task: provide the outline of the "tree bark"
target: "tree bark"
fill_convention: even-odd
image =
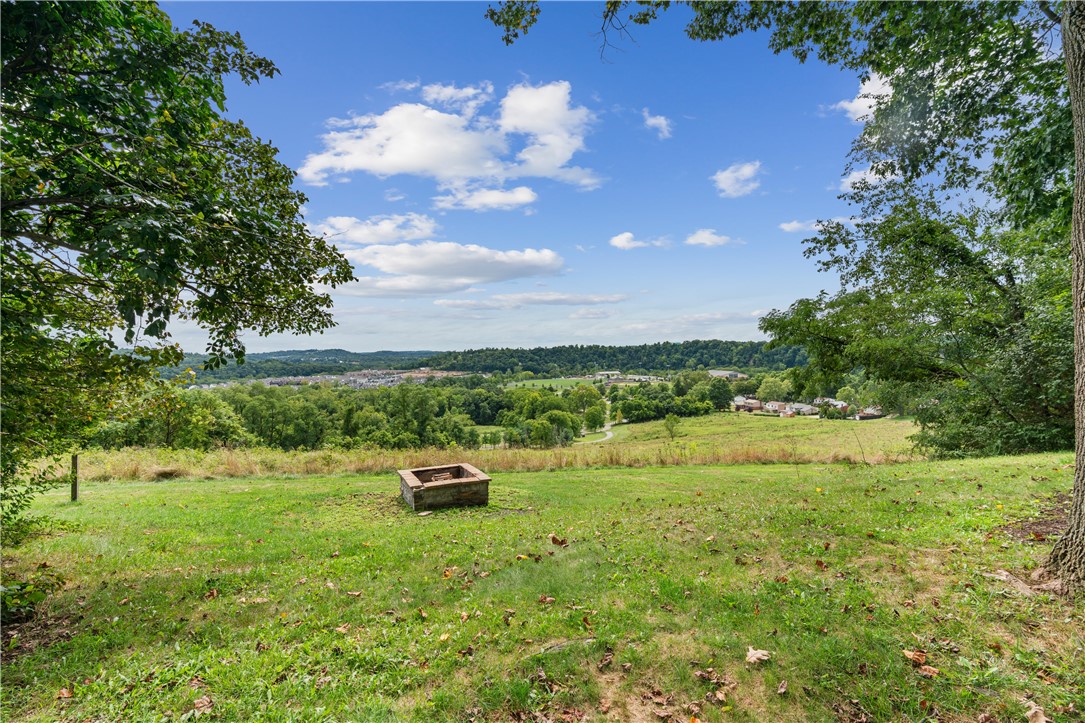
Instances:
[[[1055,545],[1045,565],[1049,573],[1060,579],[1065,590],[1071,593],[1085,591],[1085,2],[1067,1],[1062,16],[1062,40],[1067,71],[1073,124],[1075,167],[1071,236],[1072,280],[1072,297],[1075,337],[1075,473],[1068,529]]]

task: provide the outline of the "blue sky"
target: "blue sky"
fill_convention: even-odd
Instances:
[[[858,133],[863,105],[858,77],[812,60],[805,64],[768,52],[763,33],[715,43],[695,43],[683,35],[684,9],[664,13],[656,24],[621,38],[611,33],[605,52],[599,32],[601,3],[544,3],[540,23],[510,48],[484,16],[486,3],[173,3],[163,5],[180,28],[197,18],[242,35],[252,50],[273,60],[283,74],[256,86],[230,83],[228,110],[280,150],[280,160],[299,172],[297,186],[309,197],[305,220],[318,233],[326,233],[354,263],[358,282],[333,290],[337,328],[313,337],[247,335],[249,351],[337,347],[355,351],[644,343],[698,339],[760,339],[758,316],[838,284],[801,255],[811,221],[850,215],[840,193],[849,146]],[[189,351],[202,351],[203,335],[182,328],[174,336]]]

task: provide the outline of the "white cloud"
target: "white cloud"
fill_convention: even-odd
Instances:
[[[419,88],[421,84],[418,80],[412,81],[400,80],[387,82],[379,86],[382,89],[391,92],[407,92],[415,90]]]
[[[558,274],[564,266],[562,257],[550,249],[527,249],[516,251],[502,251],[477,245],[446,242],[426,241],[419,244],[405,244],[369,246],[345,252],[349,259],[361,265],[370,266],[387,275],[362,277],[355,282],[338,288],[337,293],[366,296],[382,295],[442,294],[466,290],[476,285],[532,276]]]
[[[468,118],[474,116],[480,106],[492,99],[493,85],[488,82],[483,82],[477,87],[469,86],[461,88],[454,85],[430,84],[422,88],[422,98],[428,103],[443,106],[461,111]]]
[[[876,185],[882,182],[897,177],[891,174],[879,172],[874,167],[861,170],[853,171],[843,178],[840,182],[838,189],[845,192],[852,191],[859,184],[864,182],[872,185]]]
[[[478,211],[497,210],[508,210],[533,203],[539,197],[532,189],[526,186],[519,186],[512,189],[479,189],[471,191],[462,188],[449,191],[446,195],[434,197],[434,207],[444,210],[461,209]]]
[[[779,228],[784,231],[789,233],[800,232],[811,232],[820,231],[823,223],[816,219],[811,219],[805,221],[795,220],[779,224]],[[833,217],[829,222],[835,222],[849,224],[853,223],[853,219],[846,217]]]
[[[585,149],[585,138],[596,116],[586,107],[573,105],[571,84],[565,80],[536,86],[521,84],[508,89],[492,118],[481,114],[481,109],[494,100],[492,83],[484,82],[472,87],[402,82],[385,86],[397,90],[418,90],[423,102],[401,103],[383,112],[327,121],[328,130],[321,138],[323,149],[307,156],[298,171],[300,180],[319,187],[333,181],[348,181],[350,174],[362,172],[384,177],[402,174],[433,178],[445,195],[437,196],[438,208],[452,209],[516,208],[536,200],[524,201],[533,191],[523,185],[507,191],[501,188],[507,180],[533,177],[564,181],[587,190],[597,187],[602,181],[592,170],[570,164],[575,154]]]
[[[570,294],[558,292],[528,292],[524,293],[495,295],[489,299],[481,300],[439,299],[434,304],[449,308],[476,310],[503,310],[519,308],[524,306],[539,305],[588,306],[594,305],[619,303],[628,297],[621,295],[598,295]]]
[[[880,100],[892,94],[892,87],[887,78],[875,73],[869,78],[861,83],[858,94],[854,98],[842,100],[830,107],[834,110],[844,111],[853,122],[865,122],[872,117],[874,109]]]
[[[644,120],[644,124],[646,128],[656,130],[660,139],[665,139],[670,138],[672,134],[671,127],[671,121],[663,115],[651,115],[648,108],[643,108],[642,113]]]
[[[684,314],[663,318],[625,324],[620,327],[622,331],[637,332],[647,332],[670,335],[667,338],[674,338],[688,333],[699,334],[705,333],[712,334],[723,325],[744,324],[755,324],[759,318],[766,314],[766,310],[756,310],[748,312],[713,312]]]
[[[611,238],[608,243],[614,247],[623,250],[630,250],[652,246],[663,247],[667,245],[666,239],[661,238],[648,241],[637,240],[632,232],[623,232]]]
[[[742,163],[736,163],[726,169],[719,171],[711,177],[715,184],[720,195],[729,198],[745,196],[757,189],[760,185],[760,181],[756,179],[761,167],[760,161]]]
[[[363,245],[382,244],[431,238],[440,226],[433,219],[423,214],[409,213],[401,215],[378,215],[365,220],[347,216],[333,216],[311,226],[313,233],[328,236],[331,241],[341,247],[347,244]]]
[[[313,185],[326,185],[329,177],[362,171],[383,177],[399,174],[427,176],[443,181],[467,178],[499,177],[503,168],[498,156],[506,150],[506,139],[496,131],[469,127],[469,119],[462,115],[442,112],[422,104],[407,103],[395,106],[382,114],[361,116],[334,123],[339,130],[333,130],[323,135],[324,151],[307,156],[298,173],[302,180]]]
[[[528,136],[528,142],[517,155],[520,165],[507,168],[508,177],[536,176],[561,180],[589,189],[597,187],[601,182],[590,169],[565,166],[576,152],[584,149],[584,138],[595,117],[585,106],[571,107],[571,84],[565,80],[539,86],[519,85],[509,90],[501,103],[498,126],[504,134],[523,134]]]
[[[685,244],[690,245],[697,245],[709,247],[740,243],[742,243],[727,236],[717,234],[715,229],[699,229],[686,238]]]

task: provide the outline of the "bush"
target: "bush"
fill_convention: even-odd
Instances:
[[[0,623],[7,625],[26,621],[32,617],[37,606],[49,596],[63,586],[65,580],[57,573],[40,565],[38,570],[31,574],[26,581],[5,581],[0,587]]]

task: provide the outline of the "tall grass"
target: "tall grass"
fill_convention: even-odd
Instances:
[[[322,475],[352,473],[380,473],[452,462],[467,462],[489,472],[536,471],[579,468],[666,466],[722,464],[756,464],[859,463],[864,461],[861,453],[836,449],[798,450],[787,445],[760,446],[670,442],[657,445],[587,445],[545,450],[523,449],[466,450],[428,448],[415,450],[327,450],[287,452],[264,448],[207,451],[132,448],[118,451],[91,451],[80,454],[81,477],[91,480],[152,480],[182,477],[203,478],[231,478],[290,475]],[[902,461],[905,455],[888,452],[868,453],[865,461],[871,463]]]

